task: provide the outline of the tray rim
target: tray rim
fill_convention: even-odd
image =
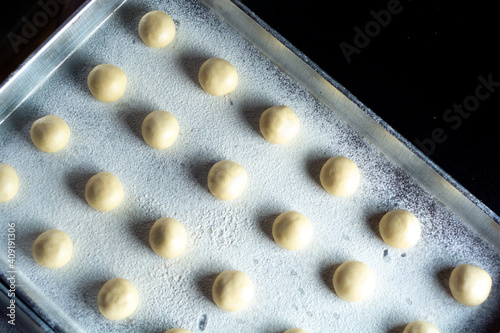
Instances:
[[[80,45],[84,43],[112,14],[124,4],[128,0],[118,0],[114,1],[100,0],[86,0],[62,23],[30,54],[0,84],[0,98],[3,102],[0,106],[0,126],[26,99],[30,97],[47,78],[78,49]],[[57,65],[38,68],[42,73],[42,80],[39,80],[35,86],[28,88],[21,87],[18,83],[19,80],[30,80],[30,73],[26,73],[36,61],[40,62],[40,58],[44,56],[47,49],[59,39],[65,38],[71,26],[77,22],[86,10],[102,2],[107,2],[118,3],[111,14],[106,16],[102,22],[94,28],[92,32],[78,43],[75,44],[69,51],[63,52],[57,56]],[[21,100],[13,97],[15,89],[21,89],[23,92]]]
[[[16,294],[15,298],[16,312],[20,311],[25,314],[28,318],[32,320],[33,324],[45,332],[52,333],[59,332],[53,328],[57,328],[57,324],[53,322],[49,316],[43,311],[38,306],[35,301],[30,298],[24,291],[23,289],[16,286]],[[9,290],[7,281],[7,277],[5,273],[0,271],[0,292],[6,296],[4,297],[8,297]]]

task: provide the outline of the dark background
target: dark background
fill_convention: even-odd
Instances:
[[[500,102],[500,82],[498,36],[500,29],[495,3],[485,1],[457,2],[405,0],[361,1],[338,1],[242,0],[243,3],[361,101],[407,139],[415,144],[415,139],[426,144],[422,149],[438,165],[498,214],[500,210],[499,190],[500,180],[499,169],[500,135],[498,127],[498,117]],[[498,86],[477,104],[473,103],[479,76],[494,81]],[[369,42],[357,40],[358,47],[349,56],[350,63],[339,45],[356,47],[356,27],[363,32],[368,25]],[[465,102],[471,105],[461,114],[452,111],[457,106]],[[374,25],[376,15],[384,19],[385,28],[380,24]],[[429,142],[436,130],[438,135],[433,148]],[[390,20],[381,11],[389,14],[392,9]],[[479,93],[488,93],[480,87]]]
[[[489,95],[477,104],[470,104],[474,112],[453,113],[453,108],[466,102],[473,103],[480,76],[500,84],[498,41],[499,23],[495,1],[458,2],[403,0],[361,1],[287,0],[240,0],[267,23],[412,143],[425,142],[423,149],[431,159],[495,212],[500,213],[499,187],[500,145],[497,113],[500,102],[500,87],[493,87],[491,92],[481,88],[480,93]],[[38,33],[25,44],[19,44],[19,52],[14,52],[10,42],[6,37],[9,32],[21,32],[23,15],[32,21],[32,14],[40,10],[35,0],[0,1],[2,21],[0,19],[0,81],[4,79],[38,45],[84,1],[80,0],[41,0],[67,2],[48,23],[39,29]],[[365,31],[368,27],[368,35],[362,40],[358,31]],[[340,45],[352,51],[347,59]],[[376,21],[376,16],[382,19],[384,26]],[[454,118],[443,119],[445,115]]]

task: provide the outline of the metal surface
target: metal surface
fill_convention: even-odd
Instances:
[[[118,9],[125,0],[117,1],[108,0],[100,1],[88,0],[72,15],[39,47],[4,81],[0,87],[0,95],[2,103],[0,107],[0,124],[2,124],[8,116],[46,80],[51,74],[55,70],[102,24]]]

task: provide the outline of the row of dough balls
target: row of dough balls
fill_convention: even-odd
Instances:
[[[121,98],[125,92],[127,84],[127,76],[123,70],[113,64],[101,64],[92,69],[87,78],[88,87],[91,93],[97,100],[108,103],[114,102]],[[291,141],[296,135],[300,126],[300,120],[291,108],[283,105],[278,105],[265,110],[260,119],[260,130],[265,139],[273,143],[281,144]],[[237,69],[227,60],[220,58],[210,58],[201,65],[198,76],[200,86],[208,93],[215,96],[222,96],[231,92],[236,88],[238,81]],[[39,119],[33,123],[30,134],[34,145],[42,151],[50,153],[59,151],[67,145],[71,132],[67,123],[62,119],[54,115],[49,115]],[[157,149],[165,149],[169,147],[176,141],[179,131],[179,125],[175,116],[166,111],[159,110],[151,113],[144,119],[141,128],[143,137],[147,144]],[[139,34],[146,45],[150,47],[164,47],[172,41],[175,35],[175,26],[173,20],[166,13],[159,11],[152,11],[143,16],[139,24]]]
[[[262,113],[259,123],[261,133],[265,139],[272,143],[283,144],[292,140],[298,132],[300,127],[300,119],[290,107],[283,105],[277,105],[267,109]],[[70,139],[71,131],[67,123],[60,117],[53,115],[48,115],[36,120],[32,125],[30,132],[31,139],[34,145],[40,150],[47,153],[54,153],[64,148]],[[141,130],[144,141],[152,147],[161,150],[168,148],[176,142],[179,132],[179,124],[174,115],[167,111],[158,110],[152,112],[146,116],[142,123]],[[103,64],[95,67],[90,73],[88,79],[90,90],[95,97],[103,101],[109,100],[103,97],[114,93],[118,87],[124,86],[125,74],[115,65]],[[225,60],[218,58],[211,58],[201,66],[200,74],[207,65],[223,61],[232,66]]]
[[[88,87],[93,96],[100,101],[108,103],[116,101],[122,97],[126,90],[127,78],[125,72],[117,66],[110,64],[101,64],[92,69],[87,78]],[[208,93],[215,96],[224,96],[236,89],[238,82],[238,74],[236,68],[227,60],[220,58],[210,58],[203,63],[199,69],[198,80],[201,87]],[[300,120],[291,108],[283,105],[279,105],[265,110],[260,119],[260,130],[265,139],[273,143],[281,144],[291,141],[296,135],[300,126]],[[151,146],[158,149],[166,149],[174,143],[178,134],[179,126],[175,117],[166,111],[156,111],[145,118],[142,127],[143,139]],[[175,24],[169,15],[161,11],[152,11],[144,15],[140,20],[138,29],[140,37],[147,46],[155,48],[165,47],[171,43],[175,36]]]
[[[97,303],[99,310],[104,317],[111,320],[119,320],[127,318],[135,312],[139,303],[139,293],[131,282],[122,278],[113,278],[105,283],[101,288],[97,297]],[[224,271],[218,275],[213,284],[212,291],[214,303],[223,310],[233,312],[246,308],[253,298],[255,290],[252,281],[248,275],[240,271]],[[364,298],[365,294],[371,293],[375,285],[373,273],[365,264],[355,261],[351,261],[341,264],[334,274],[333,282],[335,289],[339,296],[347,300],[354,301]],[[37,262],[46,267],[56,268],[70,260],[72,252],[72,243],[68,236],[60,230],[50,230],[41,234],[35,241],[33,245],[33,254]],[[407,325],[403,333],[419,332],[438,333],[438,329],[432,324],[422,321],[416,321]],[[453,271],[450,280],[450,288],[452,281],[466,280],[467,274],[479,268],[469,265],[460,265]],[[182,226],[174,219],[158,219],[152,229],[165,227],[175,230],[182,230]],[[304,329],[296,328],[285,331],[285,333],[307,333]],[[179,328],[167,330],[167,333],[182,333],[190,331]],[[159,235],[150,235],[150,241]],[[455,296],[455,289],[451,288],[454,296]]]
[[[127,79],[125,73],[119,68],[110,64],[103,64],[94,68],[90,73],[87,80],[90,91],[95,98],[103,102],[109,103],[114,102],[122,97],[126,89]],[[210,58],[200,68],[198,76],[200,84],[205,91],[216,96],[223,96],[233,91],[236,87],[238,83],[238,75],[236,70],[232,64],[225,60],[220,58]],[[152,11],[145,14],[139,22],[138,31],[142,40],[148,47],[157,48],[161,48],[170,44],[173,40],[176,34],[176,30],[174,22],[169,15],[161,11]]]
[[[376,278],[370,267],[359,261],[348,261],[343,263],[335,270],[332,281],[335,293],[341,298],[347,301],[356,302],[370,297],[376,287]],[[223,271],[215,280],[212,287],[212,295],[214,303],[223,310],[231,312],[242,310],[250,304],[254,297],[255,289],[252,281],[248,275],[240,271]],[[461,303],[469,306],[478,305],[485,301],[491,289],[492,281],[488,273],[482,269],[473,265],[463,264],[454,268],[450,276],[449,283],[450,290],[454,298]],[[115,278],[107,282],[100,290],[97,301],[99,309],[102,315],[111,320],[119,320],[127,317],[134,313],[138,305],[139,294],[131,282],[125,279]],[[160,218],[155,222],[150,230],[149,237],[150,246],[156,254],[166,258],[177,257],[183,253],[187,244],[187,234],[182,224],[172,218]],[[33,244],[33,255],[36,261],[41,265],[48,268],[55,268],[62,267],[70,261],[72,254],[72,243],[68,235],[59,230],[48,230],[41,234]],[[283,223],[293,223],[300,220],[299,231],[302,223],[311,224],[304,216],[297,212],[284,212],[277,217],[273,225],[273,235],[278,243],[280,238],[276,236],[276,230],[280,228]],[[407,332],[438,332],[437,328],[429,323],[419,321],[409,324]],[[390,211],[384,218],[395,211]],[[414,326],[415,331],[409,329]]]
[[[267,141],[276,144],[283,144],[292,140],[298,133],[300,126],[300,120],[294,111],[286,105],[278,105],[266,109],[262,114],[259,121],[260,132]],[[210,58],[203,63],[199,71],[199,83],[206,92],[217,96],[224,95],[236,88],[237,78],[237,72],[233,65],[221,58]],[[179,125],[175,116],[166,111],[159,110],[151,113],[143,120],[141,131],[144,139],[151,147],[158,149],[167,149],[176,141],[179,131]],[[95,67],[88,76],[88,85],[91,92],[98,100],[105,102],[115,101],[117,96],[123,95],[126,83],[126,74],[119,68],[110,64],[102,64]],[[222,87],[230,83],[234,85],[230,90]],[[116,87],[120,87],[118,95]]]
[[[369,296],[375,288],[375,276],[368,266],[358,261],[349,261],[340,265],[333,275],[333,287],[338,296],[349,301],[359,301]],[[238,271],[225,271],[218,276],[213,285],[213,300],[222,310],[237,311],[247,306],[253,298],[254,290],[252,281],[245,273]],[[491,288],[491,279],[488,273],[478,267],[470,265],[460,265],[455,268],[450,278],[450,288],[454,297],[460,302],[469,305],[481,304],[487,297]],[[134,286],[126,279],[112,279],[103,286],[98,296],[99,309],[104,316],[113,320],[126,318],[136,310],[139,296]],[[379,228],[382,238],[388,245],[398,248],[413,247],[420,237],[420,224],[414,215],[404,210],[395,210],[387,213],[381,220]],[[232,200],[241,195],[246,186],[248,175],[243,167],[233,161],[220,161],[213,166],[208,175],[208,186],[211,193],[220,200]],[[337,196],[347,196],[353,194],[358,187],[360,176],[356,165],[346,157],[338,156],[328,160],[321,169],[320,180],[326,191]],[[298,250],[308,245],[314,233],[309,219],[297,212],[291,211],[282,214],[274,220],[272,234],[277,244],[289,250]],[[286,105],[272,107],[264,111],[259,122],[261,134],[271,143],[280,144],[289,142],[298,133],[300,121],[296,114]],[[59,230],[50,230],[41,234],[33,244],[33,256],[40,265],[51,268],[63,267],[72,257],[72,242],[66,234]],[[155,253],[166,258],[176,257],[184,251],[187,243],[187,234],[182,224],[171,218],[163,218],[156,221],[150,232],[150,244]],[[103,64],[95,67],[89,74],[87,81],[90,92],[98,100],[109,103],[118,100],[125,92],[127,79],[125,73],[115,65]],[[237,70],[227,61],[220,58],[210,58],[201,65],[198,76],[200,85],[206,92],[215,96],[226,95],[236,88],[238,81]],[[101,211],[108,211],[117,207],[123,199],[123,188],[119,180],[111,173],[101,172],[88,181],[85,191],[86,201],[94,208]],[[70,130],[65,121],[56,116],[49,115],[35,121],[30,132],[33,143],[40,150],[48,153],[58,151],[65,147],[70,138]],[[166,149],[174,143],[178,135],[179,126],[175,117],[167,111],[153,111],[142,122],[142,132],[145,142],[156,149]],[[171,17],[159,10],[145,14],[139,24],[139,35],[148,47],[164,47],[172,41],[175,35],[175,26]],[[0,201],[7,201],[16,195],[19,184],[15,170],[8,165],[0,165]],[[417,321],[407,325],[404,332],[437,332],[436,328],[428,322]],[[303,329],[290,329],[285,333],[305,333]],[[170,329],[169,333],[189,332],[182,329]],[[473,281],[474,288],[463,281]]]
[[[280,144],[288,142],[297,134],[300,126],[300,120],[292,109],[284,105],[278,105],[266,109],[262,114],[260,120],[260,129],[263,137],[271,143]],[[70,128],[66,121],[59,117],[54,115],[47,115],[36,120],[32,125],[30,131],[30,136],[33,143],[39,150],[48,153],[53,153],[59,151],[65,147],[69,141],[71,134]],[[168,111],[158,110],[150,113],[142,120],[141,131],[144,141],[153,148],[161,150],[168,148],[173,145],[177,139],[179,132],[179,124],[175,116]]]
[[[229,270],[219,274],[212,285],[212,295],[214,303],[222,310],[232,312],[244,309],[251,303],[254,297],[255,289],[252,281],[248,275],[241,271]],[[139,293],[131,282],[122,278],[113,278],[105,283],[100,290],[97,297],[97,303],[100,313],[108,319],[113,320],[125,319],[134,313],[138,307],[139,301]],[[338,296],[345,300],[355,302],[366,298],[374,291],[376,282],[374,274],[366,264],[358,261],[347,261],[340,265],[336,270],[333,277],[333,286]],[[459,302],[468,305],[477,305],[481,303],[487,298],[491,285],[491,279],[488,273],[478,267],[466,264],[458,265],[452,272],[449,283],[452,294]],[[55,268],[64,266],[70,259],[72,255],[72,243],[68,235],[59,230],[48,230],[41,234],[35,241],[33,245],[33,254],[36,261],[44,267]],[[151,229],[149,237],[151,246],[157,254],[165,257],[178,256],[186,246],[187,236],[183,227],[179,222],[171,218],[162,218],[157,220]],[[430,323],[423,321],[416,321],[407,325],[403,333],[419,332],[430,333],[439,333],[438,329]],[[308,333],[304,330],[298,328],[285,331],[285,333]],[[174,329],[166,332],[190,332],[182,329]]]

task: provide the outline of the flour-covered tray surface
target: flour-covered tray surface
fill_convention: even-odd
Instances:
[[[239,3],[215,0],[204,3],[194,0],[132,0],[116,2],[116,10],[96,29],[90,29],[82,44],[29,94],[0,126],[0,163],[11,165],[19,177],[19,190],[13,199],[0,203],[2,279],[15,274],[16,286],[55,332],[163,332],[176,326],[194,332],[282,332],[295,327],[311,332],[401,332],[411,321],[422,320],[433,324],[442,332],[494,332],[500,329],[500,253],[498,248],[451,206],[428,186],[387,154],[365,134],[376,129],[360,129],[349,123],[349,111],[327,104],[308,85],[295,78],[289,64],[276,62],[280,55],[263,51],[261,45],[280,45],[271,34],[259,42],[251,24],[242,33],[233,22],[244,22],[224,15],[216,8],[230,8],[250,20]],[[493,282],[488,298],[480,305],[468,306],[456,301],[449,288],[450,271],[462,263],[484,268]],[[236,312],[225,311],[215,303],[212,288],[215,279],[222,271],[242,271],[253,281],[254,297],[246,307]],[[112,278],[125,278],[134,285],[140,298],[136,311],[125,319],[111,320],[102,315],[98,307],[98,292]],[[346,261],[359,261],[370,267],[375,277],[375,290],[368,297],[355,303],[341,298],[332,283],[334,272]],[[389,210],[404,209],[414,214],[421,226],[421,239],[413,246],[402,250],[385,243],[378,228],[381,219]],[[357,165],[361,181],[353,194],[343,197],[330,194],[322,185],[320,174],[326,161],[335,156],[345,156]],[[42,232],[54,229],[64,231],[72,241],[74,251],[68,263],[60,268],[45,268],[34,259],[33,243]],[[245,169],[249,178],[240,196],[228,201],[217,198],[209,189],[208,173],[215,163],[224,160],[234,161]],[[187,235],[187,247],[178,257],[166,259],[153,251],[148,237],[156,219],[171,217],[183,224]],[[273,236],[273,222],[282,212],[299,211],[312,224],[312,239],[303,249],[291,250],[279,245]],[[270,143],[261,133],[259,121],[266,108],[287,105],[300,119],[299,133],[285,144]],[[115,102],[105,103],[92,96],[86,81],[93,67],[109,63],[122,69],[127,79],[125,93]],[[224,58],[236,68],[238,77],[236,89],[222,96],[211,95],[201,87],[198,76],[201,65],[209,58]],[[30,132],[34,121],[49,114],[62,118],[69,126],[71,135],[66,146],[55,153],[43,152],[35,146]],[[90,205],[84,191],[90,178],[103,171],[116,175],[123,187],[123,199],[113,211],[99,211]],[[144,118],[153,111],[168,111],[178,120],[179,134],[173,145],[165,149],[155,149],[144,140],[142,129]],[[147,47],[138,32],[139,21],[147,12],[159,10],[168,14],[175,24],[176,36],[169,45],[159,48]],[[493,223],[485,228],[492,239],[500,237],[499,228]],[[15,244],[15,260],[13,268],[6,253],[9,244]],[[81,19],[87,19],[85,10],[80,12]],[[352,113],[354,123],[360,115]]]

